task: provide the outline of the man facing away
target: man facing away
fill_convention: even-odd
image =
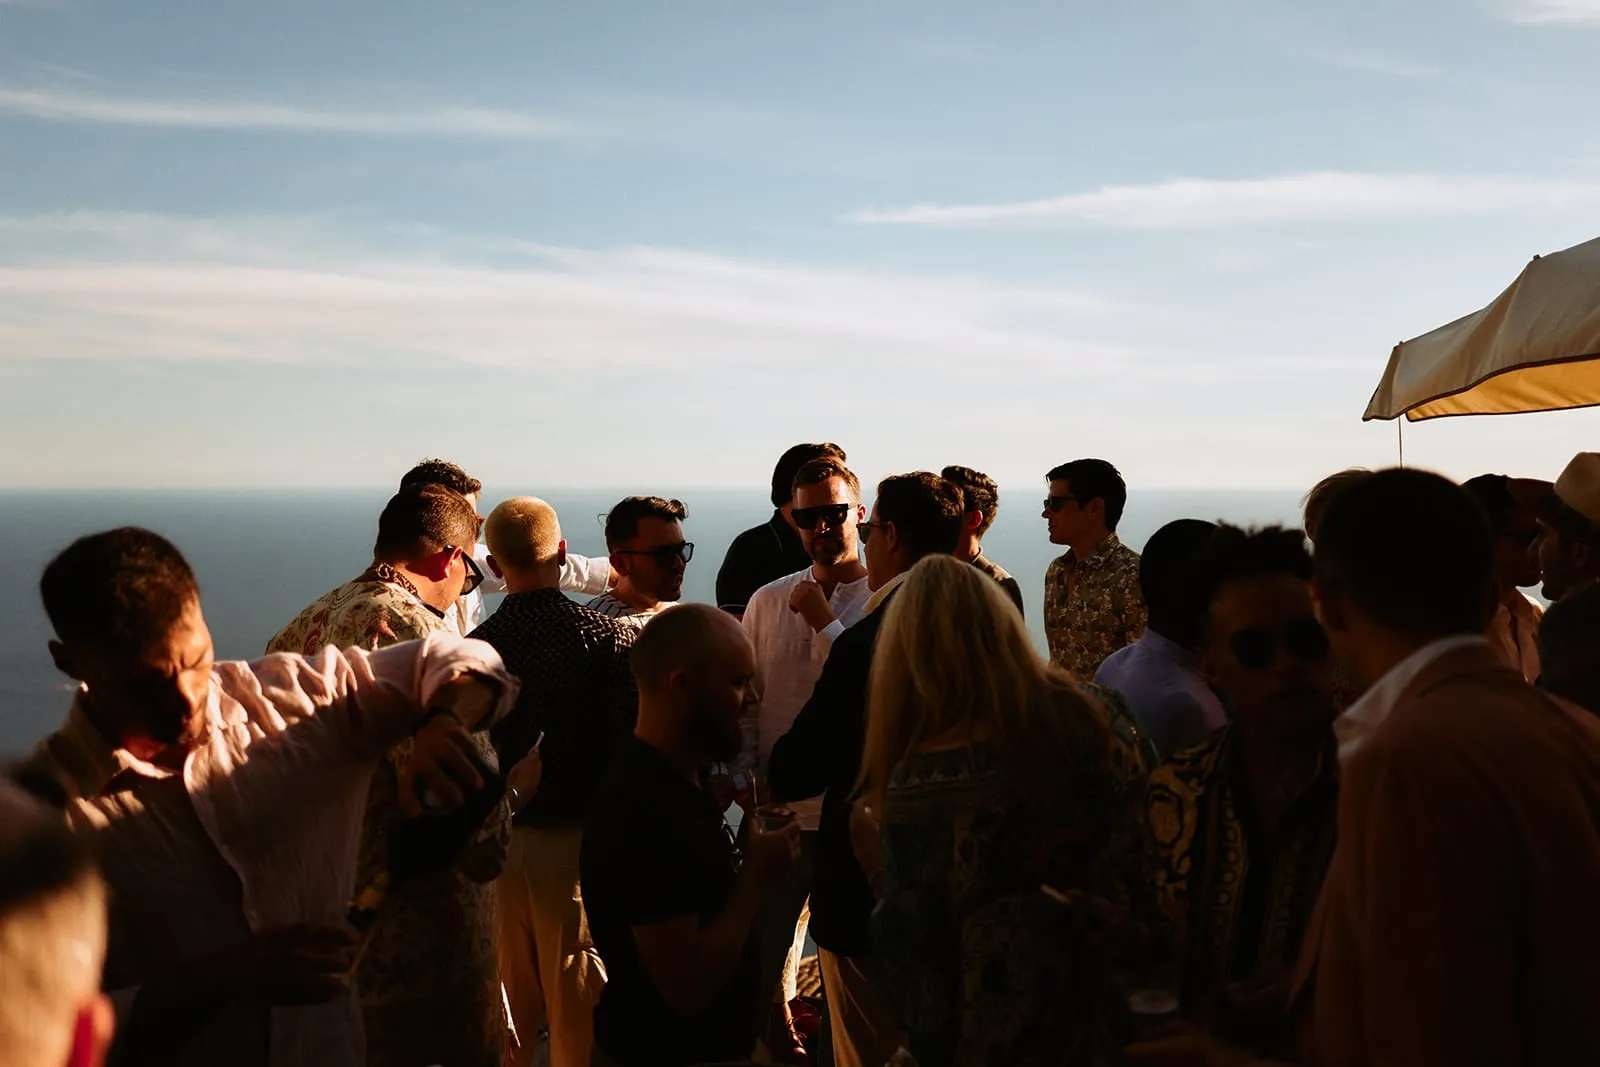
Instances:
[[[754,824],[741,859],[720,808],[700,774],[704,765],[733,758],[741,744],[740,718],[752,714],[757,699],[754,654],[737,621],[709,606],[690,604],[664,611],[644,629],[632,651],[632,668],[640,695],[635,735],[625,743],[599,797],[582,848],[582,879],[593,936],[610,976],[594,1015],[597,1067],[671,1067],[744,1060],[754,1049],[762,1001],[753,925],[764,891],[787,875],[798,850],[796,826],[767,834]]]
[[[1200,742],[1227,722],[1227,715],[1201,670],[1200,647],[1206,619],[1205,585],[1200,572],[1216,526],[1198,519],[1179,519],[1154,532],[1139,559],[1139,590],[1151,617],[1140,640],[1108,656],[1094,676],[1094,683],[1119,693],[1162,759]]]
[[[452,867],[393,890],[373,928],[357,976],[365,1024],[368,1067],[424,1067],[433,1062],[494,1065],[503,1058],[506,1032],[495,947],[494,881],[504,867],[510,814],[502,803]],[[269,642],[267,652],[313,656],[326,646],[372,650],[450,630],[449,622],[464,592],[470,592],[482,576],[470,554],[478,529],[477,511],[467,498],[435,482],[400,489],[381,514],[372,565],[360,577],[322,596]],[[402,742],[373,776],[357,869],[358,884],[366,885],[388,866],[388,834],[406,815],[400,804],[400,776],[409,758],[409,747]],[[493,767],[496,755],[485,733],[472,735],[474,756]]]
[[[1486,474],[1467,480],[1462,487],[1479,503],[1488,517],[1493,538],[1494,572],[1497,599],[1488,634],[1510,664],[1518,668],[1530,683],[1538,681],[1540,670],[1537,637],[1543,610],[1520,591],[1539,586],[1542,577],[1534,548],[1541,532],[1534,509],[1518,499],[1519,495],[1526,497],[1527,489],[1519,493],[1514,486],[1544,484],[1511,479],[1504,475]]]
[[[658,497],[634,496],[619,502],[606,517],[605,536],[611,562],[619,578],[613,590],[590,601],[587,607],[638,631],[656,614],[681,598],[685,570],[693,555],[694,546],[683,538],[682,521],[688,516],[683,503]]]
[[[1284,973],[1295,962],[1333,850],[1337,796],[1337,769],[1332,723],[1336,713],[1328,639],[1315,617],[1311,596],[1312,562],[1301,531],[1272,528],[1249,532],[1223,525],[1199,560],[1191,560],[1203,604],[1203,668],[1232,711],[1232,722],[1199,744],[1174,754],[1151,774],[1146,793],[1152,853],[1149,882],[1181,977],[1179,990],[1185,1017],[1204,1025],[1216,1022],[1228,986]],[[1147,566],[1165,551],[1155,535],[1141,561]],[[1158,621],[1157,599],[1152,599],[1148,640]]]
[[[1052,544],[1068,546],[1068,551],[1049,565],[1045,579],[1044,624],[1053,664],[1088,682],[1108,656],[1136,640],[1145,628],[1146,610],[1139,588],[1139,555],[1122,544],[1115,534],[1126,504],[1126,487],[1117,469],[1102,459],[1082,459],[1056,467],[1048,473],[1049,491],[1043,510]]]
[[[539,739],[546,771],[538,793],[516,816],[507,865],[498,885],[501,972],[522,1046],[518,1064],[530,1063],[539,1030],[548,1027],[551,1067],[588,1067],[593,1035],[592,1014],[606,975],[591,943],[579,883],[579,854],[585,826],[603,773],[631,732],[636,714],[636,698],[627,658],[636,631],[571,601],[559,588],[566,550],[556,511],[543,501],[524,496],[505,501],[492,511],[486,523],[490,568],[503,579],[508,595],[491,617],[470,635],[495,647],[523,686],[514,710],[491,734],[503,766],[523,760]]]
[[[763,771],[776,741],[787,733],[813,689],[834,638],[859,619],[869,593],[867,569],[860,560],[859,523],[865,516],[857,476],[838,460],[823,457],[805,464],[794,477],[792,519],[812,560],[810,567],[763,586],[751,596],[741,621],[754,649],[763,692],[758,714],[746,723],[756,728],[746,747],[749,761]],[[767,1034],[768,1049],[793,1059],[797,1041],[788,1004],[795,998],[798,962],[805,942],[804,905],[810,891],[810,873],[821,802],[806,800],[793,803],[802,831],[801,859],[792,877],[769,893],[760,920],[763,988],[778,987],[774,1021]]]
[[[49,648],[58,668],[81,683],[63,728],[42,743],[29,762],[63,786],[72,824],[96,831],[103,874],[112,892],[105,984],[127,1022],[122,1037],[159,1063],[288,1067],[310,1063],[354,1067],[365,1062],[361,1020],[347,977],[354,940],[342,922],[354,890],[357,854],[370,780],[388,751],[410,735],[412,755],[400,775],[401,803],[414,814],[425,791],[449,809],[482,782],[459,756],[471,729],[487,725],[510,707],[517,688],[491,647],[444,634],[375,651],[322,649],[316,656],[271,655],[255,663],[216,663],[193,572],[175,546],[147,530],[124,528],[79,539],[51,561],[41,581],[41,595],[56,635]]]
[[[464,634],[481,624],[488,616],[484,595],[506,592],[502,580],[489,572],[486,561],[487,547],[475,539],[472,549],[473,558],[483,576],[482,584],[464,595],[446,618],[451,630]],[[481,502],[482,483],[459,466],[441,459],[425,459],[403,475],[399,489],[405,489],[426,484],[442,485],[466,498],[475,511]],[[561,570],[561,591],[578,595],[596,596],[605,593],[616,578],[608,559],[569,554]]]
[[[771,480],[771,501],[775,511],[767,522],[740,533],[729,546],[716,578],[717,606],[737,616],[743,613],[751,595],[762,586],[807,567],[810,561],[790,516],[793,506],[793,487],[796,474],[802,466],[815,459],[831,458],[842,464],[848,460],[845,452],[833,443],[801,443],[788,448],[776,463]]]
[[[100,992],[101,970],[106,950],[106,891],[95,869],[89,842],[71,831],[58,816],[9,782],[0,781],[0,1061],[10,1067],[100,1067],[111,1042],[115,1014],[110,1000]]]
[[[963,491],[965,513],[962,537],[954,555],[977,567],[999,584],[1021,614],[1025,614],[1024,603],[1019,583],[1009,573],[989,559],[983,552],[982,540],[997,518],[999,502],[998,486],[990,476],[969,467],[954,465],[943,468],[940,475]]]
[[[871,981],[869,918],[875,902],[850,842],[850,810],[864,742],[866,697],[873,653],[886,605],[915,562],[931,554],[953,554],[959,541],[965,512],[960,488],[933,473],[919,472],[890,477],[880,482],[870,520],[861,524],[870,590],[862,619],[835,639],[812,692],[788,733],[772,749],[767,770],[773,794],[786,802],[823,796],[811,899],[811,935],[818,945],[836,1067],[880,1067],[903,1039]]]

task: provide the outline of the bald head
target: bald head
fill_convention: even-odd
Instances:
[[[87,1041],[101,1048],[110,1037],[110,1007],[98,994],[106,940],[105,894],[86,841],[70,832],[59,813],[46,808],[10,783],[0,779],[0,1062],[12,1067],[55,1067],[68,1062],[76,1044]],[[88,1034],[80,1032],[79,1021],[87,1014],[93,1023]]]
[[[556,512],[549,504],[535,497],[515,497],[502,502],[490,513],[485,526],[485,537],[490,554],[502,571],[508,576],[527,573],[542,565],[556,562],[561,548],[562,536]]]
[[[704,604],[682,604],[657,614],[644,628],[632,649],[630,662],[640,693],[654,692],[660,689],[675,671],[700,672],[717,656],[726,654],[731,647],[749,646],[749,640],[740,624],[727,613]]]
[[[736,758],[742,745],[740,721],[753,712],[758,701],[754,648],[739,623],[727,614],[706,605],[688,604],[668,609],[649,620],[632,649],[630,659],[639,692],[639,721],[635,732],[683,768]]]

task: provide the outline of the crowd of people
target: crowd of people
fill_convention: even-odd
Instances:
[[[195,576],[175,544],[131,526],[79,538],[48,563],[40,582],[55,665],[79,684],[63,725],[0,782],[0,1062],[20,1067],[144,1064],[372,1067],[669,1067],[757,1062],[946,1067],[1301,1064],[1312,1067],[1600,1063],[1600,469],[1600,453],[1579,454],[1554,483],[1487,474],[1460,484],[1417,470],[1340,471],[1309,492],[1302,530],[1185,518],[1162,527],[1138,553],[1117,538],[1128,490],[1112,463],[1084,458],[1049,470],[1042,519],[1062,553],[1045,574],[1046,658],[1030,642],[1019,583],[983,552],[1000,500],[994,480],[964,465],[883,478],[868,501],[840,446],[794,446],[772,474],[772,518],[737,537],[719,566],[715,605],[679,603],[693,551],[682,501],[632,495],[605,517],[606,559],[571,554],[548,502],[513,496],[480,515],[481,483],[454,464],[430,459],[408,473],[380,515],[371,562],[285,624],[255,662],[216,662]],[[823,996],[815,1032],[798,976],[813,941]]]

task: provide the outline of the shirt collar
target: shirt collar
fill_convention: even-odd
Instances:
[[[902,572],[891,579],[883,586],[871,594],[865,602],[862,613],[862,618],[872,615],[905,580],[910,572]]]
[[[1339,743],[1338,756],[1341,763],[1346,762],[1386,720],[1410,687],[1424,671],[1442,657],[1458,649],[1478,645],[1488,646],[1488,642],[1480,635],[1468,634],[1438,639],[1422,647],[1393,667],[1335,720],[1334,731]]]
[[[75,694],[63,727],[45,743],[67,776],[75,795],[89,797],[101,795],[110,783],[126,772],[149,778],[165,778],[171,776],[171,771],[135,757],[125,749],[112,746],[82,708],[86,691],[81,688]]]
[[[1111,533],[1093,552],[1080,560],[1073,556],[1076,566],[1085,569],[1097,569],[1103,566],[1109,561],[1116,550],[1122,546],[1117,534]],[[1068,555],[1072,555],[1070,549]]]

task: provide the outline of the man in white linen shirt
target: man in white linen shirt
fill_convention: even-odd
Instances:
[[[56,635],[49,649],[58,668],[81,683],[64,727],[41,744],[28,763],[30,777],[52,779],[66,796],[70,822],[95,834],[111,896],[110,935],[104,982],[126,1024],[118,1037],[163,1063],[356,1067],[365,1059],[361,1019],[348,978],[354,935],[341,923],[353,893],[356,854],[370,777],[386,752],[411,734],[415,751],[401,781],[402,803],[415,814],[424,790],[448,809],[481,782],[464,755],[472,749],[467,729],[487,727],[512,705],[518,687],[491,646],[442,634],[373,652],[326,649],[314,657],[274,654],[254,663],[216,663],[193,572],[174,545],[146,529],[124,528],[82,538],[55,557],[41,579],[41,595]]]
[[[488,547],[478,540],[472,547],[472,556],[483,576],[483,582],[460,599],[455,610],[446,614],[445,621],[450,630],[465,636],[485,621],[489,615],[484,599],[486,595],[506,592],[505,581],[488,566]],[[566,593],[598,597],[607,592],[616,581],[616,574],[607,557],[587,557],[569,553],[560,571],[560,590]],[[400,489],[421,484],[440,484],[465,497],[477,509],[481,499],[482,483],[459,466],[441,459],[426,459],[408,471],[401,480]]]
[[[811,567],[765,585],[750,597],[742,621],[754,647],[763,696],[756,716],[744,722],[755,727],[755,738],[746,737],[746,757],[763,769],[774,744],[787,732],[809,697],[835,636],[859,618],[869,593],[866,569],[859,556],[858,524],[865,516],[857,476],[836,459],[824,458],[807,462],[795,476],[792,514],[802,542],[814,562]],[[758,919],[763,990],[776,987],[775,1014],[766,1043],[777,1056],[795,1046],[789,1003],[797,994],[797,971],[806,931],[804,907],[810,890],[810,869],[821,808],[820,798],[794,804],[803,832],[801,858],[790,877],[769,891]]]

